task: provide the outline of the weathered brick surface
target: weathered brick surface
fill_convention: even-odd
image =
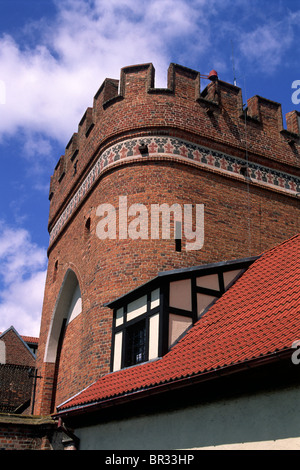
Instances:
[[[15,412],[17,409],[19,413],[26,413],[30,412],[29,406],[32,390],[33,379],[30,376],[30,370],[35,367],[35,358],[24,342],[12,327],[1,335],[1,342],[4,343],[4,353],[1,359],[3,363],[0,363],[0,412]]]
[[[76,132],[69,143],[52,178],[53,197],[51,201],[49,224],[53,223],[59,209],[80,179],[88,164],[94,159],[98,152],[119,139],[142,133],[146,134],[157,129],[164,130],[170,135],[182,136],[188,139],[234,155],[243,156],[247,145],[250,160],[260,162],[268,161],[269,166],[280,168],[283,163],[292,167],[297,166],[299,175],[299,143],[294,146],[289,145],[289,139],[283,132],[281,105],[258,96],[248,99],[247,140],[246,145],[245,123],[242,94],[239,88],[224,82],[210,83],[201,96],[199,87],[200,79],[198,73],[177,65],[171,64],[168,75],[168,89],[154,89],[154,71],[151,65],[128,67],[122,69],[119,96],[117,87],[112,85],[110,80],[105,81],[95,96],[93,108],[88,108]],[[288,131],[299,133],[298,112],[289,113],[287,121]],[[87,135],[87,119],[95,125]],[[78,160],[74,176],[74,159]],[[211,107],[213,114],[207,112]],[[60,181],[62,173],[66,174]]]
[[[49,262],[38,352],[38,368],[44,378],[38,382],[36,413],[49,413],[51,405],[62,402],[96,380],[99,375],[109,372],[110,358],[112,311],[103,305],[154,277],[159,271],[257,255],[299,231],[297,212],[299,206],[296,197],[286,193],[262,187],[237,177],[223,175],[179,158],[141,157],[129,162],[123,161],[106,170],[58,235],[49,248]],[[245,133],[245,117],[242,111],[241,89],[222,82],[211,83],[201,97],[199,91],[199,74],[183,67],[171,66],[168,73],[168,90],[153,89],[154,81],[152,65],[127,67],[122,70],[119,96],[116,81],[106,80],[95,97],[93,108],[89,108],[52,177],[49,225],[50,230],[100,152],[117,142],[136,136],[159,135],[173,136],[242,158],[247,147],[249,160],[294,175],[299,175],[299,144],[287,142],[296,130],[295,111],[289,122],[292,128],[282,132],[281,106],[260,97],[251,98],[248,103],[247,140]],[[101,203],[109,203],[118,208],[119,196],[128,196],[128,206],[134,203],[144,204],[150,212],[150,203],[204,204],[204,247],[199,251],[186,251],[184,238],[182,252],[176,252],[174,240],[100,240],[96,235],[97,218],[96,209]],[[44,364],[44,354],[50,326],[57,299],[66,273],[70,268],[76,273],[81,290],[83,306],[82,313],[68,325],[65,334],[53,393],[54,364]],[[86,222],[90,217],[90,226],[87,230]]]
[[[62,450],[62,446],[59,441],[60,435],[57,439],[57,424],[51,418],[35,417],[27,417],[8,414],[0,414],[0,450],[11,450],[15,451],[22,450]]]
[[[13,329],[9,329],[6,333],[2,335],[1,339],[5,344],[5,349],[6,363],[9,364],[20,365],[34,367],[35,365],[35,359],[34,357],[24,343],[16,333]]]

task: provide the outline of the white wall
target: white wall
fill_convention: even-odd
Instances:
[[[101,424],[96,426],[76,429],[75,433],[80,439],[80,449],[128,450],[143,449],[157,450],[184,449],[207,449],[212,447],[219,449],[300,449],[300,387],[298,388],[288,388],[283,391],[277,391],[246,396],[234,399],[199,405],[180,410]]]
[[[4,341],[2,340],[0,340],[0,364],[6,364],[6,346]]]

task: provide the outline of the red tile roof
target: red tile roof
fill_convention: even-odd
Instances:
[[[39,338],[38,337],[34,337],[21,335],[21,337],[23,340],[23,341],[27,343],[38,344],[39,340]],[[4,332],[0,332],[0,337],[3,333]]]
[[[22,337],[23,341],[27,343],[38,344],[39,340],[39,338],[37,337],[27,336],[23,336],[22,334],[21,339]]]
[[[299,265],[300,257],[300,234],[268,251],[255,261],[230,289],[202,316],[182,339],[163,357],[155,361],[142,364],[105,375],[76,396],[58,407],[59,412],[94,404],[146,390],[168,383],[205,374],[258,358],[265,358],[279,351],[290,350],[294,341],[300,338],[300,302],[299,297],[300,275]]]

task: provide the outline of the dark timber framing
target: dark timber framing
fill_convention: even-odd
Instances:
[[[184,316],[191,319],[191,327],[198,320],[199,316],[197,313],[197,293],[208,295],[217,299],[221,297],[224,293],[237,279],[233,279],[231,283],[225,288],[223,273],[236,270],[240,270],[241,274],[259,257],[251,257],[243,259],[224,262],[159,273],[157,277],[152,280],[119,298],[105,305],[114,310],[113,319],[112,337],[111,358],[111,370],[113,372],[115,335],[122,331],[121,368],[127,367],[135,364],[130,364],[126,363],[126,347],[127,343],[126,334],[127,329],[142,321],[145,321],[145,361],[149,361],[149,343],[150,321],[152,315],[159,314],[158,357],[161,357],[167,353],[169,349],[169,314]],[[170,283],[176,281],[190,279],[191,283],[191,310],[186,310],[170,306]],[[144,296],[147,296],[147,305],[146,312],[141,314],[130,320],[127,317],[127,304]],[[197,286],[196,279],[203,276],[211,275],[212,274],[218,274],[219,288],[218,290]],[[159,288],[159,305],[151,309],[151,292]],[[123,321],[121,325],[116,326],[117,310],[123,307]],[[201,314],[200,316],[204,315],[211,306],[210,304]],[[176,342],[182,337],[180,336]]]

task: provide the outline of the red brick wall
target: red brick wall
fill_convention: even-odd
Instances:
[[[53,420],[52,424],[49,419],[46,423],[44,419],[38,419],[26,417],[18,417],[15,415],[10,415],[0,415],[0,450],[62,450],[62,446],[56,436],[57,432],[57,425]]]
[[[6,333],[2,335],[1,340],[5,343],[6,355],[6,363],[11,364],[22,365],[34,367],[35,363],[35,359],[24,343],[15,332],[13,329],[9,329]]]
[[[239,88],[224,82],[210,83],[201,97],[199,87],[200,79],[198,73],[177,65],[171,64],[168,74],[168,89],[154,89],[154,68],[150,65],[127,67],[121,70],[120,95],[117,88],[111,86],[111,81],[106,80],[100,88],[94,99],[93,108],[88,108],[66,149],[65,155],[61,157],[60,162],[52,177],[51,190],[53,194],[50,207],[50,226],[54,221],[59,209],[81,178],[88,164],[97,156],[98,152],[114,142],[129,136],[164,129],[168,135],[176,135],[225,152],[243,157],[247,146],[250,160],[264,163],[267,159],[269,166],[280,168],[285,163],[292,168],[297,166],[299,176],[299,143],[292,147],[289,143],[289,137],[283,132],[281,105],[258,96],[248,99],[247,140],[246,144],[245,123],[242,94]],[[287,118],[288,131],[299,132],[296,128],[298,122],[295,116],[300,113],[294,112]],[[78,160],[75,176],[73,165]],[[94,128],[85,136],[92,123]],[[66,174],[60,181],[63,170]],[[76,158],[71,159],[77,151]]]
[[[35,367],[35,358],[13,328],[9,328],[1,337],[1,341],[5,342],[5,363],[0,365],[0,412],[13,412],[18,408],[20,413],[27,413],[29,409],[29,403],[31,396],[33,380],[29,375],[30,369]]]
[[[38,368],[44,378],[38,382],[36,413],[49,413],[51,402],[61,403],[109,371],[110,357],[112,311],[103,305],[155,276],[159,271],[256,255],[298,232],[297,219],[298,202],[296,198],[276,190],[272,190],[209,170],[175,157],[171,159],[141,157],[132,162],[121,162],[112,169],[106,170],[99,181],[50,246],[48,272],[41,327],[38,357]],[[160,134],[179,137],[245,159],[246,141],[240,89],[224,83],[211,84],[205,97],[199,95],[199,76],[196,72],[176,66],[169,69],[169,90],[153,90],[153,75],[151,65],[123,69],[121,76],[120,93],[117,97],[116,82],[106,81],[96,95],[93,108],[86,113],[61,162],[64,166],[65,175],[59,182],[62,166],[55,171],[51,181],[50,230],[61,213],[85,171],[95,159],[99,151],[130,136]],[[141,203],[148,207],[152,203],[204,204],[204,247],[197,251],[186,251],[184,238],[182,252],[176,252],[174,240],[100,240],[96,235],[96,227],[99,220],[95,211],[101,203],[110,203],[117,208],[119,195],[128,196],[128,204]],[[256,96],[249,103],[248,136],[247,144],[251,161],[293,174],[299,174],[296,148],[287,143],[286,134],[282,133],[280,105]],[[57,379],[57,391],[52,395],[52,379],[54,375],[54,364],[43,363],[48,333],[56,303],[66,272],[71,268],[76,273],[81,290],[83,306],[81,314],[67,326],[62,348]],[[90,233],[85,228],[87,217],[91,218]],[[78,162],[76,175],[72,166],[77,158]],[[93,122],[95,126],[85,135]],[[207,108],[213,109],[213,114],[207,112]],[[214,103],[207,101],[208,96]]]
[[[73,268],[78,275],[83,301],[83,313],[68,325],[64,341],[59,372],[57,403],[61,402],[95,380],[98,375],[109,371],[112,311],[102,307],[104,303],[112,300],[155,276],[158,271],[256,255],[297,232],[297,220],[294,216],[297,209],[296,200],[279,194],[256,188],[249,194],[245,185],[237,182],[233,185],[231,180],[179,164],[148,163],[123,167],[105,176],[97,189],[93,192],[52,250],[49,259],[49,272],[46,287],[47,294],[45,301],[41,334],[41,338],[46,338],[49,323],[63,279],[68,268]],[[100,203],[108,202],[117,207],[119,194],[128,194],[129,188],[132,193],[128,195],[128,205],[137,202],[147,205],[149,200],[161,203],[191,202],[204,204],[205,221],[204,226],[205,242],[202,250],[186,252],[183,245],[182,253],[175,252],[174,240],[99,240],[96,235],[97,216],[96,209]],[[84,235],[86,215],[91,216],[91,231],[87,239]],[[58,259],[58,268],[55,283],[53,277],[54,264]],[[39,351],[43,353],[45,345],[40,341]],[[188,177],[189,184],[187,193],[186,181]],[[134,192],[130,184],[134,180]],[[249,228],[251,236],[249,241]]]

